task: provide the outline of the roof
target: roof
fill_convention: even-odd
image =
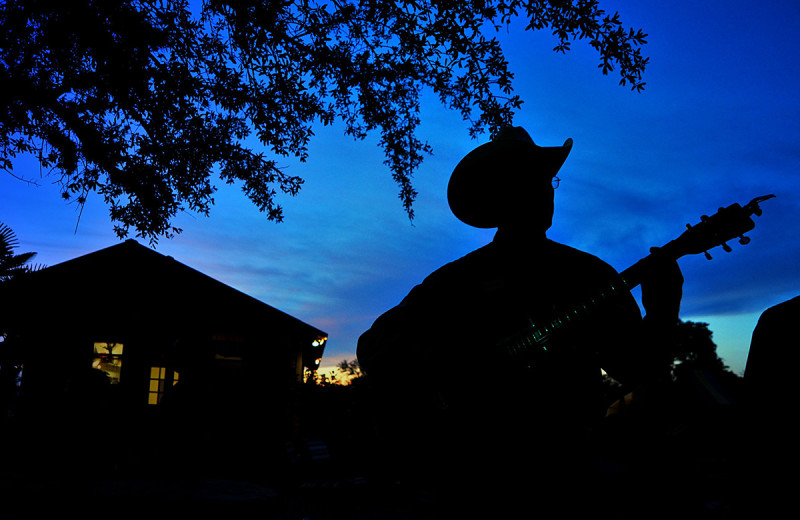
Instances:
[[[116,327],[154,327],[169,329],[191,327],[198,330],[213,329],[217,333],[275,335],[312,341],[327,336],[325,332],[177,261],[131,240],[34,272],[5,284],[0,293],[4,316],[51,326],[81,327],[86,324],[112,324]]]

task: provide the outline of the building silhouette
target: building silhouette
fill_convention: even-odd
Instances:
[[[4,421],[13,415],[16,424],[25,425],[20,436],[39,453],[49,446],[48,463],[54,454],[97,449],[110,467],[119,467],[126,456],[133,467],[152,457],[167,457],[185,469],[208,468],[271,456],[296,427],[296,389],[306,372],[316,370],[324,350],[327,333],[130,239],[121,243],[23,276],[0,285],[0,326],[7,336],[0,346],[0,365],[4,374]]]

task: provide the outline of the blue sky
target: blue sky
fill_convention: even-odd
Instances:
[[[797,94],[800,4],[791,0],[754,3],[741,1],[630,1],[600,1],[608,12],[619,11],[626,26],[642,27],[649,35],[644,51],[651,58],[643,94],[618,86],[616,76],[601,76],[594,52],[580,41],[565,56],[551,52],[556,40],[546,32],[525,33],[520,25],[500,37],[515,76],[515,90],[526,102],[514,118],[542,145],[559,145],[569,136],[576,143],[559,176],[564,180],[556,193],[556,215],[549,237],[600,256],[620,271],[647,254],[649,248],[669,241],[704,214],[772,192],[778,197],[765,203],[749,246],[731,243],[734,252],[712,251],[713,261],[695,255],[679,260],[685,277],[682,319],[709,322],[721,356],[737,373],[743,370],[752,330],[761,311],[800,293],[800,274],[795,266],[800,247],[797,169],[800,157],[800,101]],[[280,224],[268,222],[235,187],[220,185],[211,217],[184,214],[176,222],[185,232],[159,244],[156,249],[330,333],[323,367],[354,357],[357,338],[378,315],[394,305],[432,270],[490,241],[494,231],[469,228],[449,212],[444,192],[451,172],[461,157],[486,139],[471,140],[459,115],[442,109],[431,95],[424,100],[420,134],[435,149],[416,175],[417,200],[413,225],[406,217],[374,137],[358,142],[344,136],[342,126],[317,127],[308,162],[283,161],[291,172],[307,179],[299,196],[282,198],[286,220]],[[79,222],[76,206],[63,203],[47,177],[35,188],[4,175],[0,175],[0,220],[16,231],[23,251],[38,251],[37,261],[49,266],[118,242],[100,197],[90,197]],[[15,165],[16,173],[38,178],[38,167],[23,159]]]

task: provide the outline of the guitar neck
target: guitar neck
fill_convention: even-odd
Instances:
[[[631,266],[620,273],[620,283],[628,290],[633,289],[642,283],[644,277],[644,273],[649,270],[652,263],[658,261],[673,260],[677,260],[686,254],[674,247],[672,241],[656,251],[643,258]]]
[[[725,242],[738,237],[741,245],[749,243],[750,239],[742,234],[756,227],[750,215],[761,215],[760,203],[775,196],[767,195],[755,198],[743,207],[737,203],[721,209],[714,215],[710,217],[703,215],[696,226],[687,225],[687,230],[682,235],[659,248],[652,249],[650,254],[625,270],[603,290],[582,302],[560,313],[544,323],[536,323],[529,317],[525,330],[520,334],[501,342],[509,356],[516,357],[546,351],[548,341],[553,334],[582,319],[610,300],[640,285],[646,272],[650,270],[652,263],[657,261],[676,260],[686,255],[703,253],[710,261],[711,257],[707,252],[709,248],[720,246],[729,253],[731,249]]]
[[[651,253],[620,273],[616,278],[603,289],[595,293],[581,302],[566,309],[544,322],[536,322],[529,318],[527,324],[526,331],[512,340],[506,340],[505,345],[507,353],[513,357],[547,350],[546,344],[552,335],[584,319],[595,312],[601,306],[640,285],[646,271],[650,268],[650,264],[657,260],[662,261],[666,258],[676,260],[685,254],[672,241],[659,249],[655,253]]]
[[[635,287],[640,281],[632,282],[639,269],[633,270],[641,261],[619,275],[620,276],[606,287],[581,303],[557,314],[547,321],[543,322],[536,322],[528,317],[526,330],[521,334],[504,342],[503,346],[510,357],[518,357],[523,355],[546,351],[548,340],[557,332],[562,330],[592,314],[600,306]],[[626,272],[631,281],[624,277]]]

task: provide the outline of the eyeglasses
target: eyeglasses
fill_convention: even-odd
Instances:
[[[560,181],[561,179],[557,177],[553,177],[552,180],[552,185],[553,189],[557,189],[559,187]]]

